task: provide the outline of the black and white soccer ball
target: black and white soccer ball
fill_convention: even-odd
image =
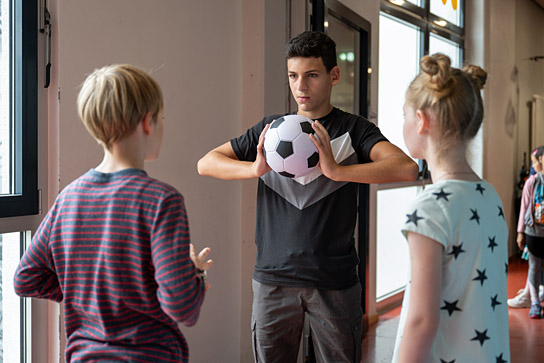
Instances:
[[[318,166],[319,160],[319,156],[318,151],[308,134],[314,133],[312,126],[313,121],[305,116],[295,115],[287,115],[277,119],[273,122],[265,135],[264,148],[265,157],[268,164],[273,170],[283,176],[291,178],[297,178],[308,174]]]

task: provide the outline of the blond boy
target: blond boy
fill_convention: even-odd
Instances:
[[[21,296],[42,298],[63,303],[67,341],[65,354],[67,362],[85,361],[188,362],[188,345],[178,326],[178,322],[189,326],[196,323],[206,291],[205,271],[211,267],[212,261],[206,259],[210,251],[208,247],[196,255],[190,240],[188,222],[182,195],[173,187],[148,176],[144,169],[144,162],[157,159],[161,147],[163,132],[163,97],[158,83],[145,72],[131,65],[112,65],[95,70],[83,83],[77,100],[79,116],[92,136],[104,147],[104,157],[101,163],[68,185],[60,194],[35,233],[31,244],[20,261],[14,279],[16,293]]]

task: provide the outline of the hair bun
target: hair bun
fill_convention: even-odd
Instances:
[[[430,88],[439,93],[438,98],[448,94],[455,82],[455,81],[451,75],[450,58],[443,54],[438,53],[431,55],[427,55],[421,58],[420,62],[421,70],[429,76],[429,84]]]
[[[479,90],[481,90],[485,84],[487,79],[487,72],[485,71],[480,67],[475,65],[470,64],[463,67],[463,72],[471,79],[473,83],[477,88]]]

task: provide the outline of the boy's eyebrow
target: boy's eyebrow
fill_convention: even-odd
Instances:
[[[310,69],[312,70],[308,70],[302,73],[308,74],[306,73],[317,73],[321,71],[318,69]],[[288,69],[288,73],[297,73],[297,72],[289,70]]]

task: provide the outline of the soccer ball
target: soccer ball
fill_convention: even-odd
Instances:
[[[265,135],[264,147],[265,157],[268,164],[273,170],[283,176],[291,178],[297,178],[308,174],[317,167],[319,160],[319,152],[308,135],[314,132],[311,125],[313,121],[306,117],[298,115],[287,115],[277,119],[273,122]]]

